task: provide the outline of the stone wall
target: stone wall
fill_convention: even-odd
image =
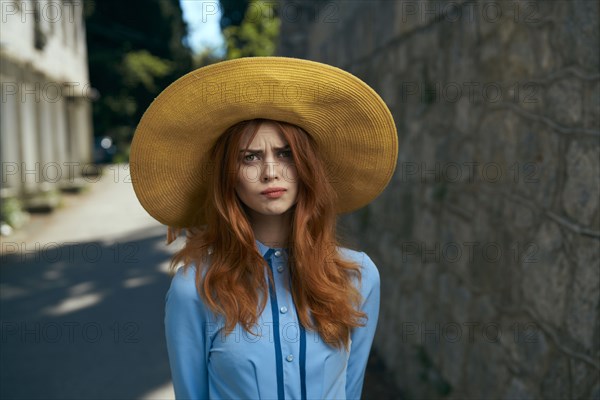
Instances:
[[[390,106],[398,128],[400,151],[396,173],[386,191],[369,206],[341,220],[378,266],[382,277],[382,306],[375,346],[406,398],[600,398],[600,336],[599,309],[600,287],[600,113],[599,10],[597,1],[364,1],[284,1],[281,5],[282,30],[278,54],[324,62],[352,72],[373,87]]]

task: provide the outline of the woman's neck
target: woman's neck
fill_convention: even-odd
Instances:
[[[287,248],[292,222],[292,212],[288,212],[284,214],[268,216],[269,215],[254,214],[250,216],[250,222],[256,238],[259,241],[269,247]]]

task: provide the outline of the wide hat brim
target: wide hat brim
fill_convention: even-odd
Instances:
[[[171,84],[153,101],[140,120],[131,144],[130,157],[131,176],[135,193],[145,210],[160,223],[175,227],[188,227],[205,223],[206,219],[201,210],[207,195],[208,174],[211,170],[208,153],[218,138],[227,128],[241,121],[262,118],[287,122],[301,127],[314,138],[327,169],[327,176],[338,196],[336,213],[346,213],[359,209],[372,201],[385,189],[395,170],[398,152],[398,138],[393,118],[386,104],[374,90],[357,77],[336,67],[312,61],[283,57],[249,57],[220,62],[192,71]]]

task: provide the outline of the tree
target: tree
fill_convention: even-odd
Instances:
[[[244,9],[244,17],[239,25],[231,24],[223,28],[223,34],[226,40],[227,52],[227,59],[255,56],[270,56],[274,54],[276,49],[276,44],[280,28],[280,20],[277,14],[277,7],[278,3],[272,1],[256,0],[251,0]],[[223,19],[220,24],[224,26]]]
[[[99,90],[101,98],[93,104],[95,134],[99,136],[110,135],[122,149],[130,142],[135,128],[143,113],[159,92],[171,82],[191,70],[192,66],[191,50],[182,41],[187,34],[187,29],[178,0],[131,0],[119,3],[105,1],[85,2],[90,80],[93,86]]]
[[[246,13],[247,7],[248,9],[249,0],[220,0],[221,11],[221,15],[220,26],[222,31],[229,26],[239,26],[242,22]]]

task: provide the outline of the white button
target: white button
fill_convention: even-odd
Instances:
[[[291,354],[287,356],[286,359],[288,362],[292,362],[294,360],[294,356]]]
[[[284,268],[281,264],[280,266],[277,267],[277,271],[279,272],[283,272]]]
[[[283,306],[280,308],[280,312],[285,314],[285,312],[286,314],[288,310],[287,307]]]
[[[274,254],[276,257],[280,257],[281,255],[281,251],[277,250],[274,252]]]

